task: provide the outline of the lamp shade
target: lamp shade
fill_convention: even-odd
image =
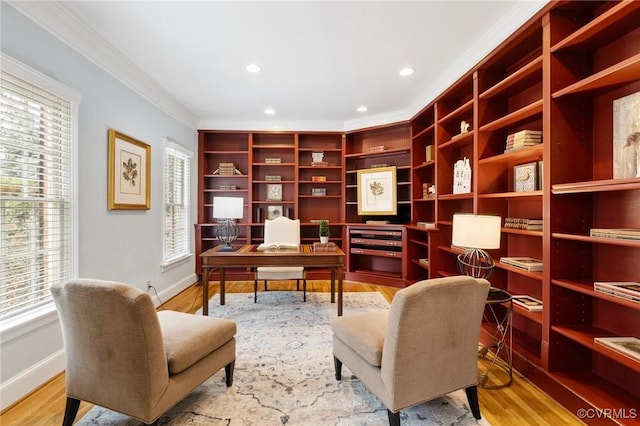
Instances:
[[[218,219],[238,219],[243,217],[243,211],[244,199],[241,197],[214,197],[213,202],[213,218]]]
[[[453,218],[452,243],[454,245],[467,248],[488,249],[496,249],[500,247],[501,221],[501,217],[497,216],[466,214],[454,214]]]

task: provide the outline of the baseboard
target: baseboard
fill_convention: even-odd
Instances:
[[[167,288],[157,294],[151,289],[150,294],[156,307],[159,306],[180,293],[198,281],[198,277],[194,272],[186,277]]]
[[[64,350],[60,350],[6,381],[0,384],[0,411],[2,411],[24,398],[50,380],[65,370],[65,357]]]

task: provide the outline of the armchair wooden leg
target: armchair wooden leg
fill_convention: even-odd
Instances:
[[[465,389],[465,390],[470,408],[475,418],[479,420],[481,417],[478,397],[477,390],[477,386],[472,386]]]
[[[341,380],[341,375],[342,363],[338,358],[334,356],[335,376],[336,380]]]
[[[225,368],[226,382],[226,386],[228,387],[232,386],[233,382],[233,377],[234,371],[235,361],[232,361],[232,362],[226,365]]]
[[[267,284],[267,280],[264,280],[264,291],[268,291]]]
[[[401,425],[400,416],[400,411],[394,413],[389,410],[387,410],[388,414],[389,424],[391,426],[399,426]]]
[[[80,403],[80,400],[69,397],[67,397],[66,404],[65,412],[63,420],[63,426],[72,426],[78,411]]]
[[[306,277],[303,281],[303,301],[306,302],[306,298],[307,282]]]
[[[258,288],[257,280],[254,279],[254,303],[257,303],[257,286]]]

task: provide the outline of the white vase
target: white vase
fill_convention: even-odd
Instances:
[[[329,240],[329,236],[320,236],[320,242],[323,243],[327,243]]]

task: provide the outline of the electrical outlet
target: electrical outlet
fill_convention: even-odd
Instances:
[[[151,290],[152,287],[151,280],[148,280],[147,283],[147,291]]]

